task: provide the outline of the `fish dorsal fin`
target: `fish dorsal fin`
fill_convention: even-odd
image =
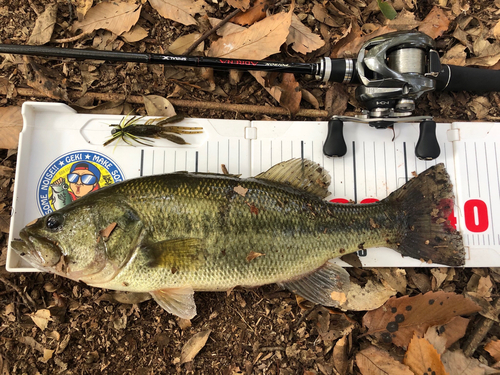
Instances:
[[[346,299],[350,284],[350,278],[348,273],[340,266],[334,263],[330,260],[325,265],[314,272],[298,279],[279,283],[280,285],[296,294],[297,294],[314,303],[319,304],[324,306],[337,307],[344,303]]]
[[[331,180],[329,174],[319,164],[307,159],[296,158],[275,165],[265,172],[260,173],[256,178],[277,182],[291,186],[297,189],[311,193],[324,198],[329,195],[328,188]]]
[[[196,306],[194,300],[194,290],[190,287],[186,287],[182,288],[176,288],[162,289],[150,292],[152,296],[159,305],[168,312],[183,319],[192,319],[196,314]]]

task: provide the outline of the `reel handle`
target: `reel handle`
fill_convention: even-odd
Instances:
[[[345,155],[347,151],[347,147],[344,139],[343,132],[343,121],[336,119],[331,119],[328,123],[328,130],[327,137],[324,144],[323,148],[323,152],[326,156],[335,157],[341,157]]]
[[[432,160],[437,158],[440,154],[440,149],[439,144],[437,140],[436,133],[436,122],[432,120],[428,120],[420,122],[420,132],[418,141],[415,148],[415,153],[417,157],[421,160]]]

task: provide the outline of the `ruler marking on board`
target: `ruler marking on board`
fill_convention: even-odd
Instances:
[[[491,208],[493,207],[492,202],[491,192],[490,183],[489,166],[488,162],[487,147],[486,142],[484,142],[484,148],[485,158],[486,170],[487,186],[489,202],[490,211],[491,213]],[[494,221],[494,216],[495,215],[491,214],[491,227],[493,239],[494,241],[494,234],[495,236],[494,229],[495,228]],[[490,236],[488,233],[488,245],[490,245]]]
[[[470,188],[469,168],[468,164],[467,151],[467,144],[468,143],[464,142],[464,156],[466,167],[466,175],[468,190],[468,198],[470,198],[471,197]]]
[[[206,145],[207,150],[206,161],[206,172],[210,172],[209,165],[209,148],[210,142],[207,142]]]
[[[241,141],[242,140],[238,139],[238,174],[241,174]]]
[[[476,168],[476,173],[477,173],[476,177],[478,188],[478,193],[479,197],[482,197],[481,190],[479,172],[478,157],[477,148],[477,144],[478,143],[474,142],[474,152]]]
[[[363,146],[363,153],[362,151],[363,159],[363,166],[364,166],[363,170],[364,184],[365,196],[366,198],[368,194],[367,189],[367,178],[366,173],[367,169],[366,156],[366,149],[364,140],[362,144]]]
[[[304,158],[304,142],[302,139],[301,144],[301,159],[303,162]],[[293,141],[292,143],[292,150],[293,148]],[[293,151],[292,154],[293,156]]]
[[[197,150],[195,153],[195,172],[198,173],[199,169],[199,154]]]
[[[356,141],[352,141],[353,155],[353,170],[354,188],[354,203],[357,203],[357,189],[356,162],[355,142]]]
[[[388,196],[389,195],[388,190],[388,185],[387,180],[388,182],[387,167],[387,161],[386,148],[386,144],[384,141],[383,145],[384,157],[384,162],[385,180],[385,184],[386,196]]]
[[[408,172],[407,157],[406,146],[406,142],[403,142],[403,150],[404,164],[405,182],[408,182]]]
[[[155,153],[153,149],[152,154],[151,168],[153,175],[155,172],[155,166],[154,162],[155,158]]]

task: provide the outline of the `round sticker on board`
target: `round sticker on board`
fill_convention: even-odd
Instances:
[[[61,156],[52,162],[44,171],[38,183],[37,190],[37,200],[39,211],[44,215],[48,214],[56,210],[61,208],[93,191],[95,191],[105,186],[124,180],[124,175],[116,163],[107,156],[98,152],[81,150],[68,153]]]

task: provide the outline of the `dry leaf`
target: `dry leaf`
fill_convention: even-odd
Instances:
[[[347,348],[348,346],[347,336],[344,336],[338,340],[334,347],[332,356],[335,368],[337,369],[338,373],[342,374],[346,374],[349,365]]]
[[[196,334],[188,340],[182,349],[181,354],[180,360],[180,364],[185,364],[183,363],[191,362],[198,353],[205,345],[212,330],[206,330]]]
[[[490,341],[484,348],[497,362],[500,361],[500,340],[492,340],[494,341]]]
[[[105,29],[117,35],[119,35],[130,30],[137,22],[139,18],[142,6],[132,2],[120,2],[103,2],[91,8],[87,13],[84,20],[75,22],[72,27],[72,31],[75,32],[80,29],[84,35],[99,29]]]
[[[57,15],[58,3],[48,5],[43,13],[38,17],[36,21],[35,26],[29,39],[27,44],[34,45],[42,45],[47,43],[50,41],[56,22],[56,17]]]
[[[280,99],[280,105],[288,109],[293,116],[300,110],[300,102],[302,97],[302,93],[300,89],[299,84],[295,79],[294,73],[283,73],[282,77],[282,81],[279,87],[281,88],[282,92]]]
[[[100,238],[101,236],[105,242],[106,241],[107,241],[109,237],[115,228],[116,228],[117,224],[118,223],[115,222],[111,223],[105,228],[99,231]]]
[[[439,354],[443,354],[450,346],[464,336],[466,332],[469,321],[470,320],[459,316],[450,320],[447,324],[434,326],[428,328],[424,336],[428,341],[432,344]]]
[[[267,72],[257,71],[250,71],[249,73],[254,76],[254,77],[264,88],[279,104],[280,101],[282,92],[281,91],[279,87],[280,86],[276,86],[268,87],[266,84],[266,78],[268,74]]]
[[[437,290],[447,278],[447,268],[431,268],[431,273],[433,276],[431,283],[432,290]]]
[[[148,31],[142,27],[138,25],[134,25],[131,30],[121,34],[121,37],[128,43],[133,43],[141,40],[147,37],[148,35]]]
[[[190,319],[186,319],[180,318],[177,321],[178,326],[182,329],[180,330],[184,330],[192,326],[191,320]]]
[[[391,288],[404,295],[406,292],[407,283],[406,276],[406,270],[397,268],[390,267],[392,268],[374,268],[372,271],[377,275],[380,280],[384,285],[387,284]]]
[[[197,40],[200,38],[201,34],[197,33],[193,33],[182,36],[178,38],[170,45],[168,49],[172,54],[181,55]],[[194,51],[204,51],[204,42],[201,42]]]
[[[93,0],[71,0],[72,4],[76,5],[76,13],[79,21],[82,21],[87,12],[90,10],[93,4]]]
[[[30,57],[24,57],[28,63],[26,67],[28,71],[27,76],[27,81],[28,85],[50,98],[60,100],[69,101],[69,100],[66,88],[62,81],[62,79],[55,70],[50,69],[42,65],[37,64]]]
[[[482,310],[477,304],[461,295],[441,291],[437,292],[430,292],[423,295],[418,295],[413,297],[405,296],[398,298],[392,298],[380,308],[374,311],[368,312],[363,318],[363,325],[368,328],[367,334],[374,335],[379,339],[387,343],[393,343],[399,346],[406,347],[411,339],[414,332],[423,336],[428,327],[434,325],[442,325],[450,321],[453,317],[468,314]]]
[[[228,35],[221,38],[212,44],[208,52],[208,56],[212,57],[240,59],[246,59],[261,60],[280,51],[280,46],[285,42],[289,31],[293,9],[288,12],[282,12],[266,18],[241,32]]]
[[[325,99],[325,109],[328,111],[329,115],[342,115],[345,113],[349,99],[349,96],[346,90],[345,85],[334,81],[331,85],[326,94]]]
[[[28,336],[22,336],[18,338],[18,341],[31,347],[37,351],[41,353],[43,353],[44,350],[43,345],[38,342],[33,338]]]
[[[415,375],[433,374],[434,375],[447,375],[445,368],[441,360],[441,356],[437,352],[435,348],[424,338],[418,338],[417,334],[415,334],[410,342],[404,358],[404,363],[413,371]]]
[[[37,359],[43,363],[47,363],[52,357],[54,352],[54,350],[45,349],[44,347],[43,352],[43,357]]]
[[[0,132],[2,135],[0,138],[0,148],[7,149],[13,149],[17,148],[19,139],[19,133],[21,132],[23,125],[23,120],[21,112],[21,107],[13,106],[7,107],[0,107]]]
[[[246,261],[249,262],[261,256],[264,256],[265,254],[252,251],[250,251],[246,258]]]
[[[176,115],[175,110],[172,104],[167,99],[160,96],[154,95],[149,95],[147,96],[143,96],[144,100],[145,108],[148,116],[152,116],[171,117]]]
[[[441,63],[443,64],[447,64],[460,66],[464,66],[465,64],[467,54],[465,51],[466,47],[460,44],[457,44],[447,51],[441,59]]]
[[[434,6],[433,8],[422,22],[419,27],[418,31],[422,32],[428,35],[432,38],[435,39],[439,37],[446,31],[447,31],[450,23],[450,21],[442,9],[438,6]]]
[[[411,30],[419,26],[421,22],[416,19],[414,13],[409,11],[403,8],[398,14],[396,18],[392,20],[388,20],[387,25],[388,26],[395,29],[400,31],[404,31]]]
[[[364,311],[376,309],[383,305],[390,297],[395,295],[398,292],[392,288],[388,288],[381,283],[369,279],[364,287],[352,282],[347,296],[347,301],[338,308],[344,311]]]
[[[246,28],[230,22],[228,22],[225,24],[216,31],[217,35],[222,36],[228,35],[234,33],[240,32],[246,29]],[[214,27],[218,25],[221,21],[220,19],[216,18],[211,18],[210,16],[209,20],[212,27]]]
[[[302,98],[309,103],[316,109],[320,109],[320,105],[318,99],[310,92],[304,89],[301,89],[302,94]]]
[[[293,13],[289,33],[286,39],[286,45],[292,45],[292,48],[297,52],[304,54],[308,53],[323,47],[325,43],[319,35],[312,33],[310,29],[302,23],[298,17]]]
[[[456,351],[448,351],[444,353],[441,357],[443,363],[447,372],[451,375],[481,375],[498,374],[498,370],[489,367],[483,364],[478,360],[474,358],[467,358],[460,349]]]
[[[346,314],[333,311],[321,306],[315,312],[307,317],[307,320],[312,320],[316,319],[317,321],[316,325],[318,333],[323,341],[327,344],[331,344],[334,340],[350,334],[357,325],[356,321],[349,318]]]
[[[259,21],[266,17],[266,12],[269,6],[269,0],[257,0],[253,6],[245,12],[237,15],[231,19],[232,22],[241,25],[253,25],[254,23]]]
[[[250,0],[227,0],[227,3],[231,6],[243,10],[241,11],[245,11],[249,9],[250,7]]]
[[[313,7],[312,12],[314,16],[318,21],[327,25],[331,27],[337,27],[341,26],[330,16],[325,6],[319,3],[315,2],[314,6]]]
[[[208,5],[202,0],[149,0],[150,5],[163,17],[187,25],[192,25],[197,23],[193,15],[198,14],[205,14],[204,7]]]
[[[46,309],[41,309],[29,315],[35,324],[43,331],[47,328],[48,324],[48,322],[53,320],[49,317],[51,316],[50,310]]]
[[[409,368],[409,367],[399,362],[395,359],[387,352],[374,346],[370,346],[356,354],[356,364],[360,370],[362,375],[415,375]]]

